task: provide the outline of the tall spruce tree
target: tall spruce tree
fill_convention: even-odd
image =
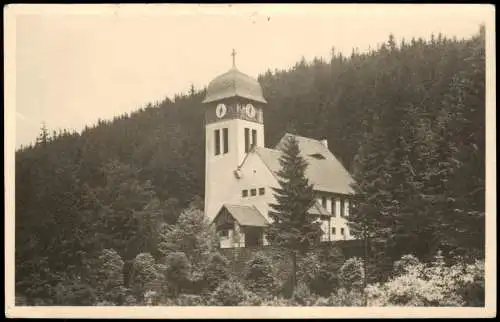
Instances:
[[[268,238],[271,244],[280,248],[286,249],[291,256],[292,262],[292,288],[296,287],[297,254],[303,254],[308,250],[319,243],[322,232],[316,217],[308,213],[315,200],[313,188],[305,175],[305,171],[308,165],[304,158],[300,154],[298,142],[292,135],[286,143],[279,161],[282,168],[277,172],[280,188],[273,188],[277,204],[270,204],[271,210],[269,215],[273,221],[268,229]]]

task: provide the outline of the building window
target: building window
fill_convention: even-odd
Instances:
[[[251,189],[250,192],[251,196],[256,196],[257,192],[255,188],[253,189]]]
[[[245,153],[247,153],[249,152],[249,148],[250,142],[249,143],[250,137],[250,132],[249,128],[245,128],[244,130],[245,146]]]
[[[259,188],[259,195],[264,195],[265,193],[265,188]]]
[[[254,128],[252,131],[252,146],[256,146],[257,144],[257,132]]]
[[[336,199],[334,198],[331,199],[332,206],[331,213],[332,211],[332,216],[335,217],[336,217]]]
[[[242,190],[242,197],[247,197],[248,195],[248,190],[246,189],[244,190]]]
[[[220,130],[216,129],[214,133],[215,147],[215,155],[219,155],[220,153]]]
[[[220,230],[220,237],[228,237],[228,230],[226,229],[222,229],[224,230]]]
[[[325,208],[326,210],[327,206],[327,199],[324,195],[322,198],[322,204],[323,208]]]
[[[341,228],[341,234],[343,237],[345,233],[345,229],[343,228]]]
[[[336,227],[332,227],[332,234],[335,235],[336,235]]]
[[[223,128],[223,153],[228,153],[228,128]]]
[[[345,202],[344,200],[340,200],[340,217],[345,217]]]

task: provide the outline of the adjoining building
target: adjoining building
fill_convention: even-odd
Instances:
[[[221,248],[257,246],[267,245],[266,228],[272,220],[268,215],[270,204],[276,203],[271,187],[279,187],[276,175],[280,168],[279,160],[285,142],[291,134],[286,132],[277,145],[272,148],[264,146],[264,110],[267,102],[263,95],[262,89],[257,80],[239,71],[235,66],[233,53],[233,67],[227,72],[218,76],[209,83],[204,101],[205,106],[206,152],[205,181],[205,214],[214,224],[221,239]],[[326,140],[320,140],[294,135],[298,142],[301,153],[308,163],[306,175],[314,187],[317,199],[308,212],[319,216],[323,232],[322,241],[328,241],[352,239],[346,219],[349,215],[350,205],[354,191],[350,186],[354,181],[350,174],[330,151]]]

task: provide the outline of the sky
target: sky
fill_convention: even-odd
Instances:
[[[34,141],[44,121],[49,131],[66,128],[79,131],[86,125],[93,125],[99,118],[106,119],[136,110],[150,102],[160,101],[177,93],[187,92],[192,83],[198,90],[205,87],[213,78],[229,69],[232,64],[231,50],[236,49],[236,66],[243,72],[255,77],[268,70],[289,68],[303,57],[308,61],[316,57],[329,58],[332,46],[344,54],[350,54],[353,48],[364,51],[387,40],[391,32],[398,41],[415,37],[429,38],[432,33],[461,38],[475,34],[491,12],[491,7],[482,5],[265,5],[184,5],[65,5],[24,5],[8,8],[6,16],[13,22],[7,30],[12,41],[6,49],[14,61],[15,80],[12,87],[15,104],[15,148]]]

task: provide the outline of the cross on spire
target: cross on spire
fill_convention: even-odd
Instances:
[[[231,54],[232,56],[233,67],[235,67],[235,59],[236,53],[235,49],[233,49]]]

